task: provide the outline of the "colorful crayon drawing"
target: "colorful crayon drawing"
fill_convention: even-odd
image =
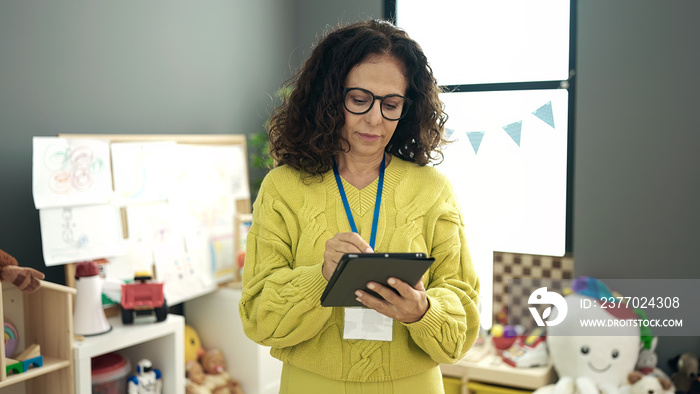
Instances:
[[[97,157],[89,146],[81,145],[72,147],[61,144],[54,144],[47,147],[44,153],[44,161],[46,168],[50,171],[49,182],[49,187],[54,193],[63,194],[71,190],[82,191],[88,190],[94,183],[95,177],[105,170],[105,164],[101,157]]]
[[[69,139],[54,137],[34,137],[33,144],[33,192],[35,205],[38,209],[81,205],[100,204],[108,202],[112,195],[112,183],[109,153],[109,143],[103,140]]]

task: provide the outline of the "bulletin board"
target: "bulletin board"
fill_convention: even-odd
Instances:
[[[251,211],[245,135],[179,135],[59,134],[59,138],[71,140],[108,140],[110,149],[110,170],[112,174],[113,202],[118,208],[122,238],[127,252],[111,258],[101,268],[107,278],[127,279],[146,264],[157,280],[165,282],[166,299],[169,305],[174,305],[210,292],[222,285],[241,281],[236,257],[241,251],[240,217],[249,217]],[[174,180],[168,193],[172,198],[164,198],[141,184],[146,178],[155,183],[166,176],[157,172],[169,170],[167,177]],[[74,287],[76,263],[65,264],[66,284]],[[160,247],[157,240],[168,240],[176,243]],[[166,162],[176,164],[167,168],[159,165]],[[160,156],[165,150],[170,156],[166,159]],[[150,163],[141,167],[140,162]],[[226,192],[235,188],[235,193]]]

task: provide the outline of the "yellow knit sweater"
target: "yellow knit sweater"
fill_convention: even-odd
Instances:
[[[448,179],[433,167],[421,166],[394,157],[386,168],[375,252],[424,252],[436,259],[424,279],[430,306],[422,320],[409,324],[393,321],[393,341],[343,340],[344,309],[322,307],[319,300],[327,283],[321,272],[325,242],[339,232],[351,231],[333,174],[330,170],[321,181],[302,179],[299,172],[287,166],[281,166],[271,171],[264,180],[253,209],[253,225],[248,233],[242,295],[239,310],[246,335],[258,343],[272,348],[271,354],[280,360],[332,379],[354,381],[384,381],[410,376],[443,363],[453,363],[463,357],[477,337],[479,322],[477,307],[479,284],[466,243],[462,216]],[[378,180],[360,190],[342,180],[360,236],[369,241]]]

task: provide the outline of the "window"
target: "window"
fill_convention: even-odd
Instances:
[[[449,119],[446,125],[450,139],[456,141],[445,148],[445,161],[437,165],[451,180],[463,210],[471,252],[482,283],[482,300],[492,299],[493,251],[550,255],[563,255],[570,250],[571,206],[569,199],[571,180],[570,154],[573,119],[572,112],[574,63],[572,13],[575,7],[573,2],[558,0],[465,0],[461,1],[435,0],[428,2],[417,0],[386,1],[386,14],[420,43],[439,83],[446,90],[442,97]],[[492,316],[491,302],[482,303],[482,316]],[[490,327],[490,319],[484,319],[483,326]]]

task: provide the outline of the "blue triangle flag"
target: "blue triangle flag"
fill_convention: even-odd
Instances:
[[[445,138],[450,138],[454,132],[456,130],[449,128],[445,128]]]
[[[476,131],[474,132],[468,132],[466,133],[474,150],[475,154],[479,153],[478,152],[479,147],[485,133],[486,132],[480,131]]]
[[[533,112],[534,115],[546,123],[553,128],[555,128],[551,100]]]
[[[505,126],[503,126],[503,128],[511,138],[515,141],[518,146],[520,146],[521,131],[522,125],[522,120],[510,124]]]

